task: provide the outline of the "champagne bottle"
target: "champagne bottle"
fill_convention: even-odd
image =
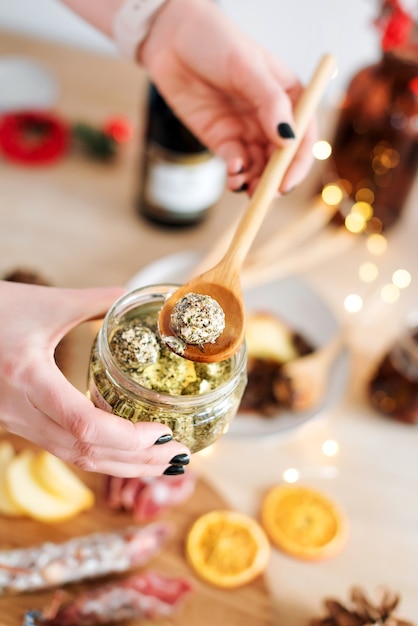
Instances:
[[[225,187],[226,171],[224,163],[221,159],[215,156],[202,144],[174,114],[154,85],[151,84],[149,90],[146,131],[145,135],[141,187],[138,210],[144,216],[161,224],[176,226],[184,226],[196,224],[203,220],[212,206],[220,199]]]

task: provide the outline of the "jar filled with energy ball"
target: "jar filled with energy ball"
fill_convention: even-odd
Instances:
[[[108,312],[95,340],[92,350],[89,371],[88,395],[96,406],[133,422],[154,421],[164,423],[172,430],[174,439],[185,444],[192,452],[196,452],[212,444],[225,433],[236,414],[246,385],[246,348],[244,344],[236,354],[224,361],[212,363],[193,362],[173,353],[161,339],[158,332],[158,314],[166,299],[177,289],[177,285],[154,285],[130,291],[117,300]]]

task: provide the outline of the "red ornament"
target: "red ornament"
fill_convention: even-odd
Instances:
[[[133,132],[132,126],[129,121],[119,117],[116,117],[111,119],[105,124],[103,129],[105,133],[111,136],[115,141],[119,143],[123,143],[127,142],[132,138]]]
[[[413,95],[418,96],[418,77],[414,77],[416,78],[411,79],[408,85],[409,89]]]
[[[375,24],[381,33],[381,41],[382,49],[387,52],[397,48],[402,47],[410,42],[415,24],[413,19],[410,14],[405,11],[398,0],[382,0],[380,16],[375,20]]]
[[[400,9],[396,10],[388,21],[382,37],[382,46],[383,50],[388,51],[392,49],[403,45],[407,43],[410,37],[413,25],[413,21],[411,17]]]
[[[67,150],[69,141],[69,128],[61,119],[51,113],[32,111],[25,111],[12,114],[7,114],[0,118],[0,149],[4,156],[10,160],[18,163],[30,165],[39,165],[48,164],[59,160]]]

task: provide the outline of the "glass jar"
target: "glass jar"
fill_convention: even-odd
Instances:
[[[411,423],[418,423],[418,316],[414,314],[408,323],[407,329],[386,354],[378,365],[369,383],[369,393],[372,404],[379,411],[400,421]]]
[[[401,216],[418,169],[418,51],[393,50],[384,54],[379,62],[361,69],[351,80],[339,113],[333,139],[331,140],[332,155],[326,162],[323,180],[325,184],[337,183],[344,192],[339,214],[340,220],[352,212],[365,211],[365,202],[369,208],[366,232],[381,232],[395,224]]]
[[[185,444],[192,452],[196,452],[212,444],[226,432],[230,423],[236,414],[246,385],[246,348],[244,344],[236,355],[222,362],[206,364],[189,361],[172,353],[158,338],[157,323],[158,312],[166,299],[177,287],[176,285],[153,285],[128,292],[115,302],[107,314],[95,340],[92,350],[89,371],[88,395],[96,406],[134,422],[155,421],[164,423],[172,430],[174,439]],[[117,343],[122,332],[134,326],[147,327],[153,334],[154,342],[156,337],[159,351],[157,359],[150,363],[137,365],[127,355],[125,344],[121,350]]]

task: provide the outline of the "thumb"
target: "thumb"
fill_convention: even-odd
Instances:
[[[48,338],[48,342],[54,345],[70,331],[81,323],[103,317],[116,300],[125,293],[125,289],[121,287],[114,287],[73,289],[50,287],[38,287],[32,287],[38,291],[32,294],[32,303],[30,319],[32,327],[43,329],[43,335]]]
[[[125,288],[117,286],[118,287],[103,287],[79,289],[68,289],[60,290],[65,301],[68,311],[68,315],[73,323],[78,323],[103,317],[116,300],[122,296],[126,292]],[[58,297],[61,298],[61,293]]]

